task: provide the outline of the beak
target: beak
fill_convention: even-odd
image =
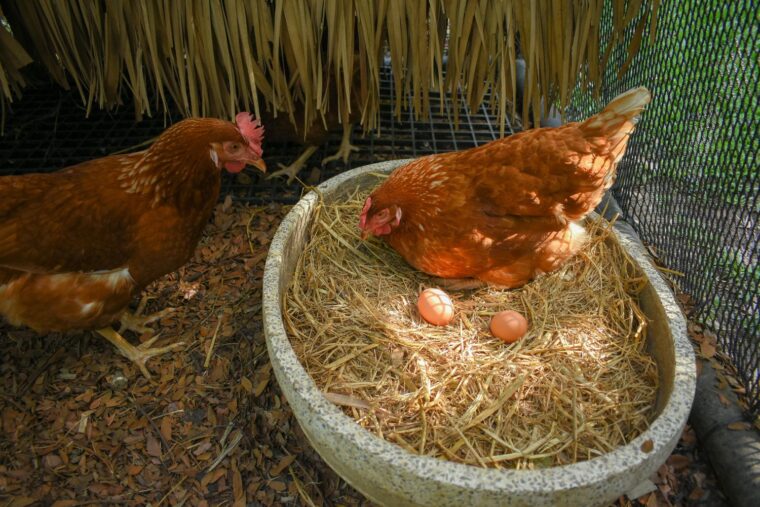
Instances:
[[[256,158],[258,159],[250,159],[246,161],[247,164],[253,166],[257,168],[264,173],[266,173],[267,169],[265,162],[260,158]]]
[[[362,230],[361,233],[361,239],[364,240],[365,240],[370,236],[370,232],[367,230]]]

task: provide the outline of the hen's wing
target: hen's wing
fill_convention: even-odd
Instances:
[[[585,213],[592,201],[601,196],[608,183],[607,178],[611,168],[611,160],[595,153],[593,147],[574,124],[558,129],[543,129],[531,131],[498,141],[493,153],[480,152],[484,160],[474,162],[474,167],[482,168],[473,175],[473,197],[481,206],[486,215],[499,217],[546,217],[560,225],[569,218],[573,219]]]
[[[571,123],[562,127],[535,129],[502,139],[459,155],[471,169],[473,199],[480,203],[485,215],[497,217],[548,217],[550,222],[553,216],[560,224],[583,217],[599,203],[604,193],[614,183],[615,167],[624,153],[628,138],[633,131],[636,118],[650,100],[650,93],[642,87],[626,92],[613,99],[602,112],[581,123]]]
[[[111,190],[118,184],[113,168],[103,163],[106,158],[82,164],[57,173],[0,177],[0,267],[40,273],[110,270],[125,265],[130,255],[129,229],[135,211],[122,200],[116,199],[117,193]]]

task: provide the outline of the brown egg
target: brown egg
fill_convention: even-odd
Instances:
[[[420,314],[424,320],[434,325],[440,326],[444,326],[450,323],[454,315],[454,309],[452,301],[446,293],[439,289],[429,288],[422,291],[419,296],[417,304]]]
[[[511,310],[507,310],[498,313],[493,316],[490,323],[490,330],[493,335],[506,343],[513,343],[523,337],[526,332],[528,327],[528,323],[525,317],[519,313]]]

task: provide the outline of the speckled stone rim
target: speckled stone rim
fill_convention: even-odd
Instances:
[[[672,451],[688,418],[694,396],[696,380],[695,356],[686,334],[686,322],[668,287],[634,234],[624,226],[616,226],[617,239],[637,262],[648,279],[667,320],[670,342],[663,344],[674,358],[671,386],[660,386],[667,393],[659,414],[646,431],[631,442],[604,455],[584,462],[538,470],[504,470],[486,469],[413,454],[366,431],[325,398],[297,359],[284,328],[280,304],[286,289],[281,280],[284,253],[293,234],[304,232],[295,229],[302,216],[308,216],[317,200],[317,194],[311,191],[293,208],[280,225],[271,245],[264,272],[263,316],[268,350],[277,378],[299,421],[314,445],[315,433],[335,435],[334,441],[346,442],[367,452],[364,457],[355,458],[396,471],[398,475],[447,488],[451,486],[463,493],[455,502],[442,502],[438,505],[485,505],[494,502],[504,505],[528,505],[523,500],[532,498],[536,505],[550,505],[562,498],[561,505],[584,505],[599,504],[615,498],[650,476],[665,460]],[[369,165],[342,174],[323,183],[315,190],[327,196],[340,186],[365,173],[388,173],[409,160],[396,160]],[[385,502],[376,494],[364,490],[355,477],[343,477],[375,501]],[[428,504],[411,493],[403,492],[410,505]],[[331,459],[324,458],[336,469],[334,452],[330,451]],[[404,484],[396,482],[393,487],[404,489]],[[361,464],[352,464],[347,468],[361,468]],[[552,496],[558,491],[564,496]]]

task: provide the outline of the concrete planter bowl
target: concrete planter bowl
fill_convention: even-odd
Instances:
[[[366,431],[325,398],[297,359],[283,325],[281,304],[305,241],[317,195],[313,192],[305,196],[290,212],[281,224],[272,242],[265,268],[263,314],[268,351],[278,381],[298,421],[313,446],[330,466],[349,483],[373,501],[388,506],[565,506],[606,505],[640,485],[662,464],[675,447],[688,416],[694,396],[696,375],[694,355],[686,334],[685,321],[671,293],[633,233],[624,226],[616,228],[617,240],[630,252],[650,281],[641,298],[642,308],[650,319],[649,347],[659,366],[661,388],[657,402],[657,416],[647,431],[628,444],[600,457],[575,464],[538,470],[503,470],[485,469],[412,454]],[[388,173],[406,161],[390,161],[367,166],[344,173],[322,184],[318,189],[327,201],[343,199],[357,186],[369,186],[377,183],[376,173]]]

